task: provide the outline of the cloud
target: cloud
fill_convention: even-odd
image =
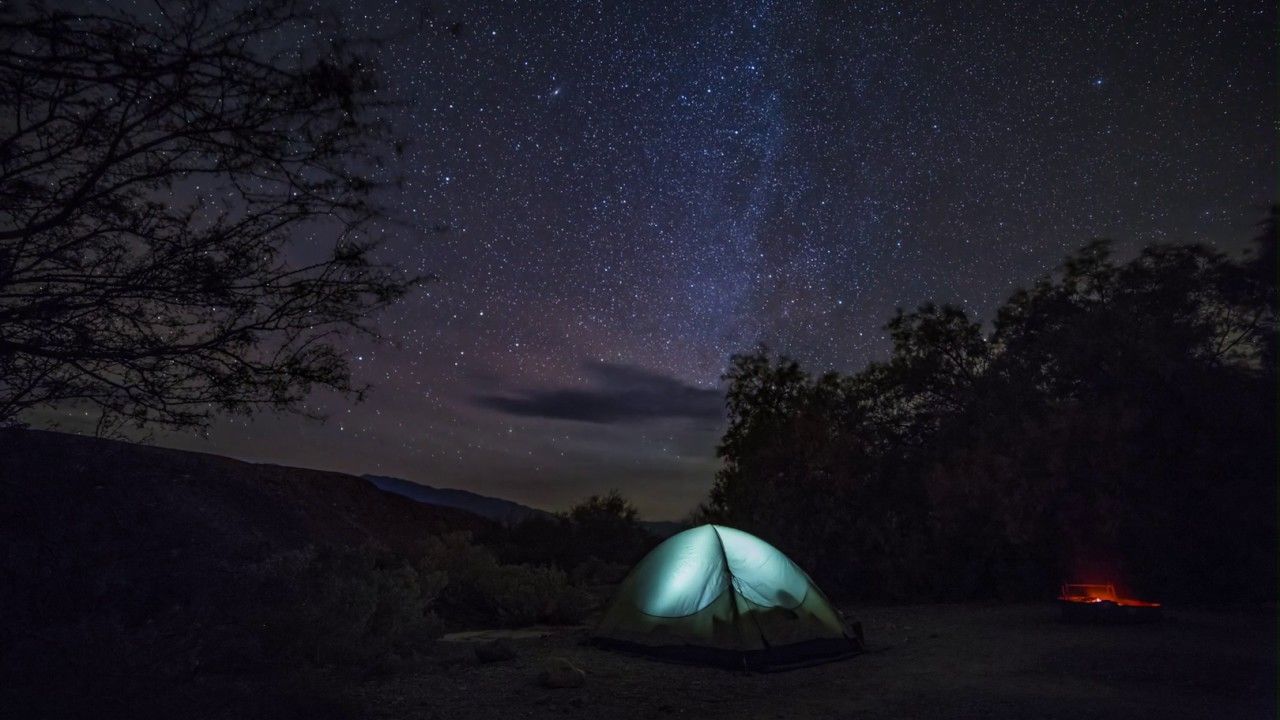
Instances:
[[[720,390],[695,387],[672,377],[636,366],[609,363],[591,362],[585,365],[594,382],[591,388],[556,388],[544,390],[528,390],[513,394],[480,396],[475,399],[477,405],[510,415],[548,418],[607,424],[623,423],[663,418],[684,418],[704,420],[717,420],[723,417],[723,397]]]

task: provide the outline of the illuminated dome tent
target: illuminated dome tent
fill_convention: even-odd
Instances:
[[[773,546],[743,531],[710,524],[677,533],[649,553],[628,575],[594,633],[594,641],[602,646],[645,653],[667,659],[761,670],[779,669],[847,657],[862,650],[860,625],[850,629],[805,572]]]

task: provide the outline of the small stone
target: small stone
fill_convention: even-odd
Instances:
[[[488,663],[512,660],[518,656],[513,644],[508,640],[500,638],[492,641],[477,644],[475,648],[475,654],[480,663]]]
[[[572,688],[581,687],[585,682],[585,673],[564,658],[556,657],[549,660],[544,667],[539,678],[540,683],[546,688]]]

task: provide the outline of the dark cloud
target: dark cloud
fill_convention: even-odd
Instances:
[[[701,388],[687,384],[675,378],[642,368],[619,364],[592,362],[585,365],[594,382],[592,387],[531,390],[509,395],[488,395],[477,397],[476,402],[479,406],[512,415],[561,419],[605,424],[622,423],[660,418],[686,418],[704,420],[717,420],[723,416],[723,397],[720,390]]]

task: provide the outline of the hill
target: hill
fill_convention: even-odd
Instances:
[[[365,474],[364,478],[381,490],[399,495],[422,503],[439,507],[460,509],[502,524],[507,525],[531,519],[548,519],[554,517],[553,513],[521,504],[510,500],[483,495],[465,490],[446,488],[437,488],[398,478]],[[640,520],[639,525],[656,538],[666,538],[688,527],[685,523],[673,521],[650,521]]]
[[[332,702],[368,672],[413,662],[449,623],[475,618],[530,623],[553,618],[575,621],[584,603],[562,573],[502,565],[454,531],[488,532],[495,523],[461,510],[427,505],[381,491],[363,479],[345,474],[241,462],[217,456],[51,432],[0,429],[0,674],[0,715],[19,717],[305,717],[282,711]]]
[[[520,504],[509,500],[482,495],[465,490],[433,487],[394,477],[373,475],[363,475],[365,479],[381,490],[436,507],[459,509],[501,523],[508,524],[538,517],[550,518],[552,513]]]
[[[425,505],[377,490],[360,478],[338,473],[242,462],[218,456],[46,431],[0,429],[0,541],[17,558],[39,564],[41,555],[54,547],[67,558],[98,559],[156,573],[183,574],[229,562],[252,561],[272,553],[318,543],[358,546],[367,544],[406,553],[416,549],[426,536],[460,530],[481,531],[491,523],[463,510]]]

